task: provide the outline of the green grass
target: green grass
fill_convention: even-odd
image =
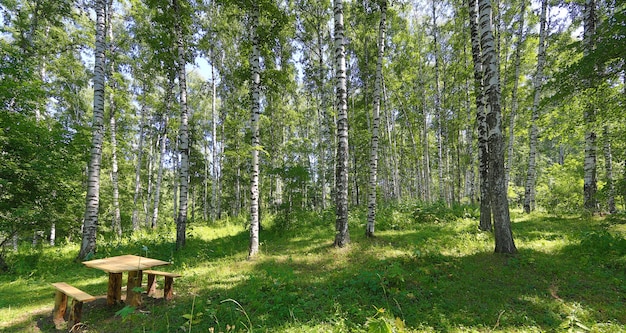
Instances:
[[[513,214],[514,237],[520,254],[511,256],[493,254],[493,235],[478,231],[474,211],[461,210],[444,218],[425,218],[425,209],[384,207],[379,212],[380,221],[376,239],[367,239],[364,235],[365,214],[360,210],[350,216],[352,244],[342,250],[333,248],[333,214],[300,213],[277,219],[267,218],[261,236],[261,253],[255,261],[247,261],[248,233],[240,221],[209,226],[193,223],[186,249],[174,252],[172,236],[139,234],[120,243],[99,238],[99,257],[128,253],[146,255],[174,262],[170,269],[183,274],[174,284],[176,295],[172,302],[147,301],[141,310],[122,316],[114,314],[123,307],[107,307],[102,301],[86,307],[83,315],[85,332],[189,332],[295,332],[361,332],[373,327],[377,320],[399,318],[408,332],[558,332],[566,331],[626,332],[626,248],[624,219],[607,219]],[[7,258],[13,271],[0,276],[0,330],[10,332],[54,332],[50,317],[54,293],[50,282],[65,281],[95,295],[105,295],[107,279],[105,273],[84,267],[73,261],[78,249],[75,245],[57,248],[23,249]]]

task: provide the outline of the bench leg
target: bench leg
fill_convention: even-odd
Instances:
[[[73,300],[72,303],[72,308],[70,312],[67,328],[70,330],[78,323],[80,323],[82,315],[82,308],[83,302],[78,302],[80,301]]]
[[[166,276],[165,278],[164,291],[164,299],[167,300],[171,300],[173,297],[173,278],[171,277]]]
[[[56,324],[62,323],[64,321],[64,317],[66,313],[67,305],[67,295],[60,291],[56,291],[55,298],[55,303],[53,313],[53,322]]]
[[[155,294],[156,290],[156,276],[153,274],[148,274],[147,285],[147,294],[148,296],[152,296]]]
[[[109,273],[109,279],[107,295],[107,305],[113,305],[117,304],[121,302],[121,295],[122,277],[122,273]]]
[[[143,274],[141,270],[137,271],[129,271],[128,274],[127,295],[126,299],[126,303],[131,306],[140,306],[142,302],[141,301],[141,292],[137,292],[133,290],[137,287],[141,288]]]

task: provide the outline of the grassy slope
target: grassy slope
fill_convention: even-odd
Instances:
[[[624,225],[595,219],[560,218],[538,215],[514,216],[514,233],[520,254],[512,257],[492,254],[493,236],[477,231],[477,220],[469,218],[443,222],[415,223],[405,230],[379,231],[375,240],[363,237],[362,214],[357,213],[351,218],[352,244],[346,249],[333,249],[332,214],[298,216],[299,226],[281,224],[261,233],[261,255],[256,261],[246,261],[248,234],[241,225],[194,226],[186,248],[180,252],[173,252],[173,238],[139,235],[121,244],[101,242],[99,257],[127,253],[142,254],[174,262],[170,269],[185,274],[173,284],[178,295],[169,303],[147,301],[143,308],[123,318],[114,314],[123,307],[107,308],[100,299],[84,310],[85,330],[89,332],[176,332],[189,327],[188,316],[194,311],[197,320],[190,327],[196,332],[240,331],[250,327],[257,332],[346,332],[367,330],[366,322],[375,316],[398,317],[405,321],[406,331],[455,332],[459,331],[500,332],[533,332],[574,330],[604,332],[626,332],[626,240],[604,232],[610,227],[616,230]],[[39,253],[24,251],[12,257],[14,272],[0,276],[0,330],[12,332],[54,332],[50,317],[53,301],[51,282],[65,281],[98,296],[106,292],[106,275],[73,262],[78,249],[72,245],[61,248],[45,248]],[[407,214],[381,210],[381,219],[408,220]]]

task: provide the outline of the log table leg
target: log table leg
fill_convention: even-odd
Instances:
[[[55,297],[55,304],[53,312],[53,322],[57,325],[61,324],[63,322],[67,307],[67,295],[60,291],[57,291]]]
[[[121,302],[121,295],[122,277],[122,273],[109,273],[109,279],[107,295],[107,304],[112,305],[117,304]]]
[[[133,289],[137,288],[141,288],[143,274],[141,270],[137,271],[129,271],[128,274],[127,295],[126,299],[126,303],[131,306],[141,306],[141,291],[137,292]]]
[[[70,312],[67,328],[71,331],[73,331],[72,329],[74,325],[75,325],[81,321],[82,313],[82,308],[83,302],[78,301],[73,299],[72,304],[72,308]]]
[[[167,300],[171,300],[173,297],[173,287],[172,289],[173,283],[173,278],[168,276],[165,276],[164,291],[164,299]]]
[[[148,274],[147,287],[147,295],[149,296],[153,296],[156,292],[156,276],[153,274]]]

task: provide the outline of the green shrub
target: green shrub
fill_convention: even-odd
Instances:
[[[557,214],[565,214],[576,213],[580,211],[583,200],[583,166],[582,161],[574,158],[567,158],[563,165],[555,164],[547,168],[546,172],[542,176],[538,183],[536,198],[537,205],[543,208],[550,213]]]

